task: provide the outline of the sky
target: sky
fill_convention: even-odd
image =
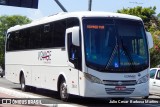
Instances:
[[[39,0],[39,2],[38,9],[34,9],[18,7],[6,6],[0,5],[0,15],[19,15],[26,16],[31,19],[33,20],[40,19],[40,18],[55,14],[60,13],[58,12],[63,12],[60,8],[55,2],[54,0]],[[111,12],[115,12],[120,9],[126,8],[130,8],[138,6],[147,7],[151,7],[156,6],[156,14],[159,14],[160,12],[160,0],[92,0],[92,11],[102,11]],[[87,11],[88,9],[88,0],[59,0],[64,6],[68,11],[68,12],[79,11]]]

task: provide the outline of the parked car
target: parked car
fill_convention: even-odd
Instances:
[[[150,83],[149,81],[150,85],[149,90],[150,94],[155,94],[160,95],[160,68],[151,68],[150,71]]]
[[[1,66],[0,67],[0,76],[3,77],[5,73],[4,72]]]

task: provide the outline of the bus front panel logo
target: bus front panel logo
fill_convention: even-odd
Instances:
[[[118,85],[122,85],[123,83],[120,81],[118,81]]]
[[[135,78],[137,76],[135,75],[124,75],[125,78]]]

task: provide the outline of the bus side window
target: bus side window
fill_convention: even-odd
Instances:
[[[53,44],[54,46],[52,47],[65,47],[65,37],[66,25],[66,21],[64,20],[60,20],[62,21],[57,21],[53,23],[54,28],[53,31],[54,29],[53,33],[54,31],[53,36]]]
[[[10,37],[9,38],[9,50],[12,51],[19,50],[19,31],[15,31],[17,32],[12,32]]]
[[[67,36],[67,41],[68,53],[68,57],[70,62],[74,62],[71,60],[72,56],[71,58],[72,54],[71,52],[72,50],[72,33],[68,33]]]
[[[40,26],[35,26],[30,28],[29,31],[30,36],[29,34],[30,38],[29,37],[30,40],[30,44],[29,42],[30,48],[31,49],[36,49],[41,48],[41,26],[39,25]]]
[[[80,25],[79,22],[78,18],[68,18],[67,21],[67,26],[65,27],[70,28],[74,26],[79,26]]]
[[[67,41],[68,45],[67,43],[68,51],[68,57],[70,62],[74,64],[76,59],[77,59],[77,52],[76,45],[75,47],[72,43],[72,33],[68,33],[67,36]]]
[[[50,24],[47,24],[43,25],[42,29],[43,27],[43,31],[41,35],[42,48],[49,48],[53,46],[52,32],[51,29],[52,26]]]

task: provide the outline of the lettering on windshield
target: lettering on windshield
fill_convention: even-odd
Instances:
[[[128,65],[129,67],[130,63],[128,62],[122,62],[119,64],[127,66]],[[140,63],[134,62],[131,64],[136,65],[140,65]]]
[[[104,25],[87,25],[87,29],[104,29]]]

